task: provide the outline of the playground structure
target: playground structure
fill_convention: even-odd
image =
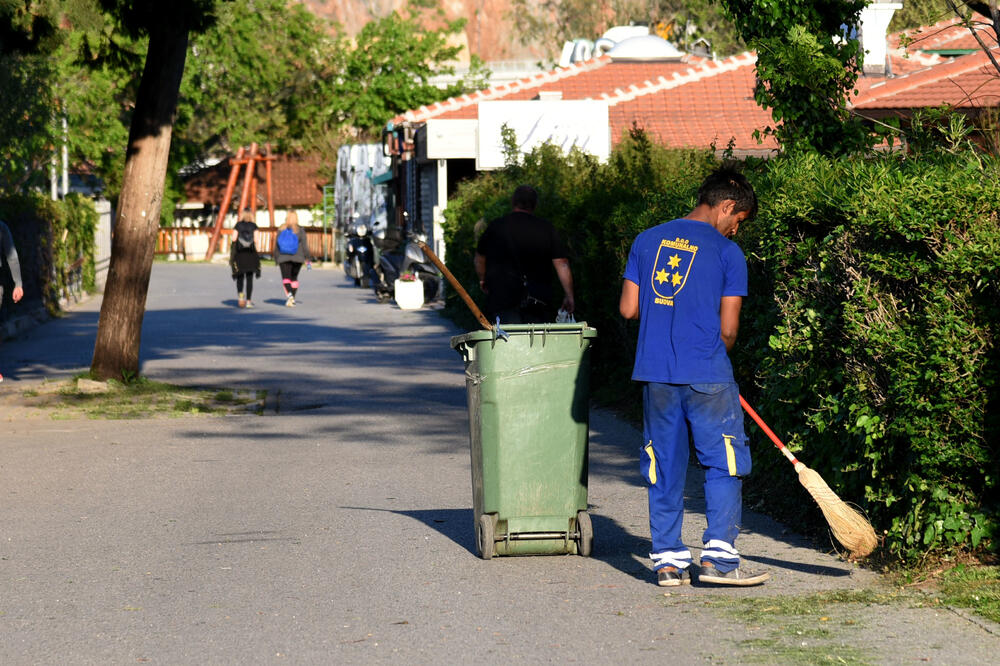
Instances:
[[[240,169],[245,167],[243,184],[238,205],[236,211],[238,215],[249,206],[255,220],[257,209],[257,163],[263,163],[265,167],[266,204],[268,208],[270,227],[274,229],[275,219],[272,184],[272,162],[276,159],[271,153],[270,144],[265,144],[265,153],[258,152],[258,143],[251,143],[249,150],[241,147],[234,158],[230,159],[231,170],[205,257],[205,261],[210,261],[214,254],[223,228],[225,217],[230,207],[234,191],[239,177]]]

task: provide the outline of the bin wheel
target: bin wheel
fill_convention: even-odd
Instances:
[[[488,560],[493,557],[495,545],[494,538],[494,525],[491,516],[482,513],[479,518],[477,526],[477,548],[482,559]]]
[[[593,531],[591,518],[588,512],[582,510],[577,512],[577,529],[579,533],[578,546],[578,554],[584,557],[588,557],[592,554],[593,536]]]

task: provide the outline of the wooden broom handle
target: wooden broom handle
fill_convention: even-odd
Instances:
[[[768,426],[744,398],[740,394],[739,399],[743,408],[785,456],[788,460],[794,464],[798,464],[798,460],[794,456]]]
[[[427,244],[420,240],[415,240],[416,244],[443,274],[449,282],[452,285],[484,329],[489,330],[493,330],[493,326],[483,314],[468,293],[445,265],[428,246]]]

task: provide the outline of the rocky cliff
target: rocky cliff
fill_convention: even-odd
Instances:
[[[548,49],[537,46],[523,46],[516,37],[509,17],[510,0],[440,0],[439,4],[448,20],[467,18],[462,45],[466,47],[462,60],[467,61],[470,53],[477,55],[485,61],[541,59],[547,51],[557,55],[561,44]],[[341,24],[350,35],[356,34],[365,24],[373,19],[386,16],[394,10],[402,11],[407,4],[407,0],[302,0],[304,4],[316,15]]]

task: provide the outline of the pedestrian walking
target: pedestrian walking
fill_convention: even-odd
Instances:
[[[534,215],[539,195],[530,185],[520,185],[514,192],[512,198],[513,213],[491,221],[478,241],[474,263],[481,287],[487,295],[486,314],[492,322],[498,316],[503,324],[544,323],[554,321],[556,313],[552,289],[553,271],[558,278],[565,294],[560,308],[568,314],[574,313],[573,279],[569,265],[567,248],[550,222]]]
[[[258,229],[253,220],[253,214],[249,211],[244,211],[234,228],[233,238],[230,251],[230,265],[238,296],[238,308],[253,308],[252,294],[254,277],[260,278],[261,272],[261,264],[255,241],[255,235]]]
[[[0,271],[6,267],[10,272],[13,287],[11,293],[12,302],[17,303],[23,298],[23,287],[18,256],[13,241],[13,237],[8,226],[0,220]],[[4,295],[4,281],[0,272],[0,304],[2,304]],[[0,383],[4,376],[0,373]]]
[[[292,210],[287,213],[285,222],[278,234],[276,240],[275,260],[280,269],[287,307],[294,307],[296,303],[296,297],[299,286],[299,273],[303,264],[310,266],[312,257],[309,252],[307,238],[305,231],[299,225],[296,211]]]
[[[721,169],[708,176],[699,189],[696,207],[686,217],[661,224],[636,236],[626,263],[619,310],[626,319],[639,319],[639,333],[632,379],[643,383],[644,444],[640,452],[640,470],[647,484],[653,562],[659,586],[683,585],[691,581],[692,555],[681,539],[684,487],[691,442],[705,471],[706,527],[697,578],[702,583],[743,586],[763,583],[770,574],[754,574],[741,567],[735,543],[740,528],[742,480],[751,470],[751,457],[744,430],[739,394],[728,353],[736,341],[742,298],[747,295],[747,269],[744,254],[731,238],[743,222],[754,219],[758,205],[752,186],[741,173]]]

